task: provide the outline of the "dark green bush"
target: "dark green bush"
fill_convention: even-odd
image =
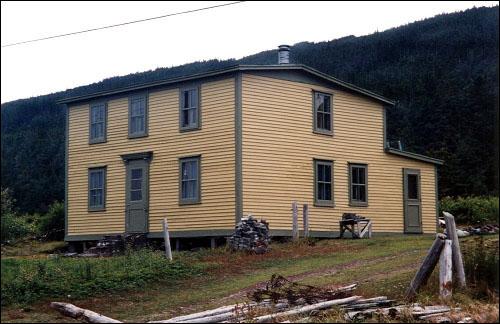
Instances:
[[[498,223],[499,215],[499,197],[474,197],[459,197],[455,198],[449,197],[444,197],[440,202],[440,216],[443,210],[449,212],[455,216],[457,223],[464,224],[479,224],[491,222]]]
[[[5,189],[1,188],[1,214],[0,218],[1,222],[1,242],[3,243],[21,238],[34,233],[34,228],[33,224],[30,224],[26,218],[17,214],[13,207],[15,202],[11,195],[10,189]]]
[[[199,265],[177,259],[172,262],[168,261],[162,253],[148,250],[128,251],[126,255],[107,258],[83,259],[79,258],[31,259],[1,259],[1,301],[3,306],[14,303],[28,303],[45,298],[66,298],[84,298],[105,292],[118,291],[140,288],[149,283],[167,282],[173,284],[177,280],[202,274],[204,269]]]
[[[60,240],[64,239],[64,215],[65,217],[64,203],[57,201],[50,205],[47,213],[40,217],[38,224],[38,231],[42,239]]]

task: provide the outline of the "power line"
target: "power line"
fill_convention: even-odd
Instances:
[[[142,22],[174,16],[212,9],[222,7],[233,5],[245,2],[246,1],[236,1],[234,2],[217,5],[179,12],[164,15],[160,16],[143,19],[126,22],[117,24],[100,27],[85,30],[63,34],[56,35],[35,39],[23,41],[2,45],[1,48],[6,47],[41,41],[56,38],[62,37],[94,31],[111,28],[132,24]]]

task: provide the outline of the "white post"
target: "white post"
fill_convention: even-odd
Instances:
[[[303,224],[304,234],[303,234],[305,238],[309,237],[309,225],[308,210],[308,206],[309,205],[305,204],[303,206]]]
[[[298,211],[297,202],[295,201],[293,202],[292,203],[292,236],[293,240],[297,240],[299,238],[298,225]]]
[[[441,252],[439,263],[440,263],[439,272],[440,296],[442,300],[450,300],[452,293],[452,240],[446,238],[444,246]]]
[[[171,261],[172,259],[172,253],[170,243],[170,238],[169,236],[167,219],[166,216],[163,220],[163,233],[165,244],[165,253],[167,258]]]
[[[466,281],[463,263],[461,251],[458,237],[456,229],[456,224],[453,215],[447,212],[443,212],[445,220],[446,232],[448,239],[452,240],[452,258],[454,270],[458,281],[459,286],[463,288],[466,287]]]

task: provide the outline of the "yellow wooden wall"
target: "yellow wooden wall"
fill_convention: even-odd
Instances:
[[[374,221],[373,228],[374,232],[404,232],[402,168],[421,169],[422,219],[424,233],[435,232],[435,186],[434,165],[388,154],[383,151],[383,108],[381,104],[357,95],[303,83],[282,80],[244,73],[242,80],[242,112],[243,136],[242,145],[243,187],[243,212],[268,219],[272,229],[291,230],[291,204],[294,199],[300,204],[307,203],[310,207],[310,231],[338,231],[338,222],[343,212],[355,212],[369,217]],[[334,193],[335,207],[313,207],[313,158],[334,160]],[[312,89],[333,93],[333,119],[334,137],[312,133]],[[368,163],[368,207],[353,208],[348,205],[348,162]]]
[[[202,84],[201,89],[202,130],[179,133],[179,88],[149,93],[149,137],[128,139],[128,97],[108,101],[108,116],[107,143],[88,145],[89,121],[89,105],[70,107],[69,111],[68,201],[68,235],[115,233],[125,232],[125,166],[119,155],[139,152],[154,151],[150,169],[150,232],[161,232],[161,219],[167,215],[171,231],[215,229],[233,229],[235,213],[235,153],[234,116],[235,98],[234,77]],[[178,191],[179,157],[201,154],[201,190],[202,204],[178,206]],[[107,165],[107,183],[106,212],[87,212],[88,167]]]

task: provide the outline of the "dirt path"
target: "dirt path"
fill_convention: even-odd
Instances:
[[[369,266],[405,256],[419,253],[421,250],[412,250],[414,251],[405,252],[380,258],[375,258],[362,260],[358,260],[335,266],[306,272],[290,276],[285,276],[288,280],[296,282],[309,278],[327,276],[335,274],[341,271],[359,267],[360,266]],[[230,301],[234,299],[239,299],[245,297],[250,292],[257,289],[265,288],[267,281],[263,281],[252,285],[219,300],[222,304]],[[412,265],[408,265],[397,268],[395,271],[402,271],[415,266],[413,263]],[[370,278],[364,281],[371,281],[377,279],[375,276],[370,276]],[[379,278],[384,276],[387,272],[377,274]]]

